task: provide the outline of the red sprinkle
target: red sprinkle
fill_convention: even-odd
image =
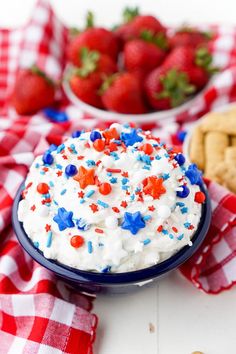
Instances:
[[[123,177],[128,178],[129,177],[128,172],[123,172],[122,175]]]
[[[37,208],[36,207],[34,204],[30,209],[33,211]]]
[[[158,232],[162,232],[163,228],[163,226],[161,224],[157,229]]]
[[[62,171],[57,171],[56,173],[58,177],[62,175]]]
[[[112,190],[111,185],[109,183],[105,182],[103,184],[102,182],[100,186],[99,187],[99,191],[102,195],[106,195],[110,194],[110,193]]]
[[[193,230],[194,228],[193,224],[192,226],[191,224],[188,228],[189,230]]]
[[[179,230],[175,227],[172,227],[172,229],[176,234],[178,231]]]
[[[200,191],[199,191],[195,193],[195,199],[194,197],[195,202],[200,203],[200,204],[204,203],[204,202],[206,198],[204,193]]]
[[[26,185],[25,189],[28,189],[32,186],[33,182],[29,182],[27,186]]]
[[[87,141],[84,145],[84,147],[89,148],[90,148],[90,145]]]
[[[93,203],[90,205],[89,206],[93,212],[94,213],[98,211],[98,206],[95,204]]]
[[[46,223],[45,228],[46,232],[50,231],[51,229],[51,225],[47,224]]]
[[[85,192],[82,191],[78,192],[78,196],[79,198],[83,198],[84,197],[84,193]]]
[[[75,236],[71,237],[70,242],[71,246],[75,248],[77,248],[81,247],[84,243],[84,238],[82,236],[78,235],[73,235]]]
[[[121,171],[121,169],[117,169],[107,168],[106,170],[107,172],[116,173],[120,173]]]
[[[84,156],[80,155],[76,157],[78,158],[76,159],[80,160],[84,159]]]
[[[120,207],[126,208],[127,206],[127,202],[126,201],[122,201],[120,205],[122,206]]]
[[[108,148],[110,151],[111,152],[117,151],[118,150],[117,146],[118,145],[114,143],[110,143],[108,146]]]
[[[148,207],[149,211],[154,211],[155,209],[155,207],[153,205]]]
[[[100,233],[101,234],[105,232],[101,229],[97,228],[95,230],[96,233]]]
[[[112,207],[112,209],[115,213],[119,213],[121,211],[116,207]]]
[[[150,155],[152,154],[153,150],[153,148],[151,144],[147,143],[145,144],[142,146],[141,146],[140,150],[144,152],[145,154]]]
[[[39,183],[37,186],[37,192],[41,194],[47,194],[49,190],[49,188],[48,184],[44,183]]]

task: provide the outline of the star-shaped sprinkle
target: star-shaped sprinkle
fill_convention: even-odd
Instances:
[[[155,207],[152,205],[148,207],[149,211],[155,211]]]
[[[85,192],[82,191],[78,192],[78,196],[79,198],[83,198],[84,197],[84,193]]]
[[[143,138],[137,134],[137,133],[136,129],[132,129],[131,133],[121,133],[121,139],[125,144],[127,146],[133,146],[135,143],[140,142],[144,139]]]
[[[126,208],[127,206],[127,202],[126,201],[122,201],[120,205],[122,206],[120,207]]]
[[[35,205],[32,205],[30,209],[30,210],[35,211],[36,207]]]
[[[53,220],[57,223],[60,231],[62,231],[66,229],[67,228],[74,227],[74,222],[72,221],[73,213],[72,211],[68,211],[63,207],[62,207],[58,209],[58,214],[54,216]]]
[[[106,140],[117,139],[115,140],[119,139],[119,134],[116,129],[117,128],[111,128],[109,129],[104,131],[103,134],[103,135]]]
[[[98,206],[95,204],[93,203],[89,205],[89,206],[93,212],[94,213],[98,211]]]
[[[59,178],[62,174],[62,171],[57,171],[56,173]]]
[[[155,176],[150,176],[143,181],[144,188],[143,189],[144,193],[150,195],[155,199],[159,199],[161,195],[165,193],[166,191],[165,187],[163,185],[163,180],[162,178],[158,178]]]
[[[78,172],[73,178],[73,179],[80,183],[80,188],[84,189],[85,188],[89,185],[93,185],[95,184],[95,180],[94,175],[95,171],[92,167],[92,169],[86,169],[85,167],[81,166],[80,167]]]
[[[45,228],[46,232],[51,231],[51,225],[47,224],[46,223]]]
[[[134,213],[126,212],[124,214],[124,218],[122,223],[121,226],[122,229],[128,230],[134,235],[138,233],[139,229],[146,227],[145,226],[145,222],[142,218],[142,216],[140,212],[138,211]]]

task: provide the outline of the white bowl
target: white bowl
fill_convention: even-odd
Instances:
[[[197,94],[181,105],[175,108],[169,110],[153,112],[149,113],[141,114],[123,114],[99,109],[88,104],[79,99],[73,92],[69,84],[69,81],[65,79],[63,82],[63,88],[66,95],[70,102],[81,109],[86,113],[102,121],[110,122],[115,121],[121,123],[133,122],[142,124],[145,123],[155,123],[156,121],[160,121],[168,119],[180,114],[191,107],[199,98],[212,82],[212,78],[211,78],[205,88]],[[67,74],[70,69],[70,66],[68,66],[65,71],[65,77],[67,77]]]
[[[188,131],[186,136],[184,140],[183,147],[183,153],[187,161],[187,162],[191,163],[190,156],[190,144],[193,132],[195,127],[201,124],[202,120],[208,115],[213,112],[226,112],[234,108],[236,109],[236,102],[231,103],[225,104],[224,105],[214,108],[213,110],[209,112],[204,115],[199,119],[191,125],[191,129]]]

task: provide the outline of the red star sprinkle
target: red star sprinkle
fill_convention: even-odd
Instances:
[[[80,155],[76,157],[78,158],[76,159],[80,160],[84,159],[84,156]]]
[[[46,223],[45,228],[46,232],[51,231],[51,225],[47,224]]]
[[[129,177],[128,172],[123,172],[122,175],[123,177],[128,178]]]
[[[122,206],[120,207],[126,208],[127,206],[127,202],[126,201],[122,201],[120,205]]]
[[[84,189],[85,188],[89,185],[93,185],[95,184],[95,180],[94,175],[95,171],[92,167],[92,169],[86,169],[85,167],[81,166],[80,167],[78,172],[73,178],[73,179],[80,183],[80,188]]]
[[[193,230],[194,228],[193,224],[192,226],[191,224],[188,228],[189,230]]]
[[[119,134],[116,129],[117,128],[110,128],[110,129],[103,132],[103,135],[106,140],[117,139],[115,140],[119,139]]]
[[[65,155],[61,156],[63,157],[63,159],[67,160],[69,158]]]
[[[83,198],[84,197],[84,193],[85,192],[82,191],[78,192],[78,196],[79,198]]]
[[[98,206],[95,204],[93,203],[90,205],[89,206],[93,212],[94,213],[98,211]]]
[[[117,151],[118,150],[117,146],[118,145],[114,143],[110,143],[108,146],[108,148],[110,151],[111,152]]]
[[[163,185],[163,180],[162,178],[158,178],[155,176],[150,176],[143,181],[144,188],[143,189],[144,193],[150,195],[155,199],[159,199],[161,195],[165,193],[166,191],[165,187]]]
[[[48,170],[48,167],[43,167],[42,171],[43,170],[45,172],[49,171]]]
[[[154,211],[155,209],[155,207],[153,205],[148,207],[149,211]]]
[[[35,205],[31,206],[30,210],[31,209],[33,212],[36,208],[36,207]]]
[[[87,141],[84,145],[84,147],[89,148],[90,148],[90,145]]]
[[[58,177],[62,175],[62,171],[57,171],[56,173]]]

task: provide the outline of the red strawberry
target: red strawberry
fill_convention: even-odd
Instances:
[[[83,32],[77,35],[69,44],[67,53],[68,59],[72,62],[77,62],[77,59],[80,54],[81,48],[85,47],[91,50],[95,50],[103,54],[110,56],[113,60],[117,60],[118,50],[118,43],[117,39],[113,33],[103,28],[88,28]]]
[[[69,80],[71,89],[78,98],[88,104],[102,109],[103,105],[101,99],[101,98],[98,93],[98,91],[102,83],[101,73],[93,73],[85,77],[82,77],[77,74],[73,74]]]
[[[206,45],[209,40],[212,39],[212,34],[208,32],[202,32],[197,29],[188,27],[186,27],[179,30],[171,37],[169,41],[172,48],[179,46],[190,46],[195,48],[204,45]]]
[[[135,39],[130,41],[125,44],[124,51],[124,62],[125,68],[129,71],[142,73],[144,76],[156,67],[160,65],[163,60],[165,56],[165,52],[156,45],[152,43],[146,42],[140,39]]]
[[[106,81],[104,83],[101,89],[103,92],[102,97],[102,101],[105,107],[109,110],[121,113],[132,114],[140,114],[146,112],[141,92],[141,88],[138,80],[134,74],[130,73],[120,73],[114,75]]]
[[[154,16],[148,15],[141,15],[135,17],[132,22],[132,27],[136,33],[137,37],[141,35],[143,31],[147,30],[151,32],[155,35],[156,34],[161,32],[165,33],[166,32],[166,28],[161,24],[159,20],[157,20]]]
[[[53,104],[55,96],[55,86],[52,80],[46,76],[46,74],[34,65],[31,69],[25,69],[21,70],[16,80],[14,88],[11,99],[11,103],[15,108],[18,114],[24,115],[28,115],[33,114],[40,110]]]
[[[91,51],[84,47],[85,48],[81,48],[79,55],[75,58],[74,59],[73,64],[79,67],[79,71],[82,77],[83,76],[88,76],[90,73],[95,72],[99,72],[109,74],[113,73],[117,71],[117,66],[115,62],[108,56],[104,54],[102,54],[97,51]]]
[[[134,18],[139,15],[139,10],[137,7],[133,8],[130,8],[128,7],[124,9],[123,14],[123,24],[117,27],[116,27],[114,32],[118,39],[120,43],[121,48],[123,47],[124,43],[131,39],[134,39],[136,36],[136,32],[132,27],[131,23]]]
[[[195,87],[189,83],[189,80],[187,74],[177,70],[176,69],[166,70],[162,67],[155,69],[148,75],[145,84],[145,90],[147,99],[153,109],[162,110],[170,109],[179,105],[183,103],[187,98],[191,94],[195,91]]]
[[[187,47],[177,47],[172,50],[165,60],[162,67],[166,70],[174,68],[181,71],[186,73],[189,78],[190,83],[196,84],[197,89],[202,88],[209,79],[210,76],[216,69],[212,67],[212,57],[206,48],[202,48],[196,49],[189,46]],[[201,76],[198,81],[197,75]]]

